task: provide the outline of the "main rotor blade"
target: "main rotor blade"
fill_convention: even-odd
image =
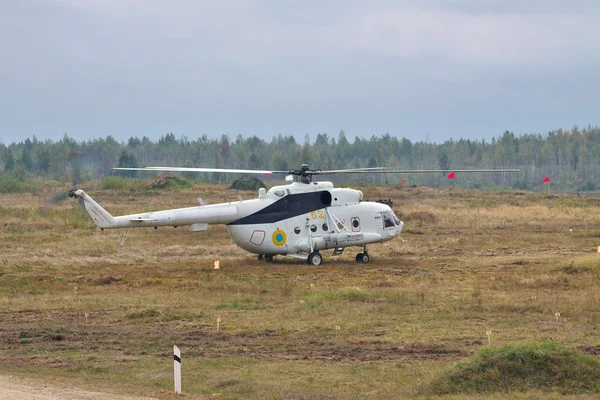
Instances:
[[[312,173],[316,175],[318,174],[323,175],[333,173],[346,173],[369,174],[404,174],[427,173],[449,173],[453,172],[458,173],[466,173],[475,172],[480,173],[495,172],[493,173],[502,172],[519,172],[519,169],[490,169],[468,170],[394,170],[383,168],[373,168],[369,169],[340,170],[328,171],[317,171]]]
[[[233,173],[258,174],[264,174],[268,175],[273,174],[288,174],[296,172],[300,173],[304,172],[308,175],[321,175],[328,174],[351,173],[382,172],[386,169],[382,167],[370,168],[362,168],[350,169],[319,171],[310,170],[304,171],[289,170],[285,171],[253,170],[239,169],[208,168],[198,167],[200,168],[192,167],[116,167],[112,170],[143,171],[152,171],[175,172],[210,172]]]
[[[464,173],[477,172],[481,173],[494,172],[494,173],[501,172],[519,172],[519,169],[489,169],[467,170],[443,170],[386,170],[382,173],[397,173],[402,174],[425,173],[452,173],[450,172],[459,173]]]
[[[140,167],[136,168],[120,167],[116,167],[112,170],[140,171],[177,172],[198,172],[252,174],[257,174],[272,175],[270,174],[315,175],[346,174],[406,174],[429,173],[448,173],[452,172],[459,173],[468,173],[473,172],[478,173],[519,172],[519,169],[488,169],[466,170],[444,170],[440,169],[436,170],[394,170],[382,167],[362,168],[331,170],[308,170],[304,171],[300,170],[275,171],[265,170],[236,169],[216,168],[190,167]]]
[[[258,170],[234,169],[212,168],[203,168],[181,167],[152,167],[130,168],[124,168],[111,168],[114,170],[141,171],[146,171],[150,172],[152,171],[175,172],[207,172],[230,173],[255,174],[263,174],[267,175],[276,174],[288,174],[288,171],[280,171]]]
[[[358,168],[352,169],[330,170],[326,170],[324,171],[320,170],[312,171],[314,170],[307,171],[308,174],[319,175],[335,174],[352,173],[371,173],[384,172],[386,168],[382,167],[376,167],[372,168]]]

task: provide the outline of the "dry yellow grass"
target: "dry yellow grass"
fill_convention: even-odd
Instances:
[[[392,198],[395,210],[406,219],[404,239],[371,246],[372,261],[369,265],[355,264],[352,248],[340,257],[325,256],[325,264],[317,268],[285,257],[275,264],[265,264],[235,246],[222,226],[211,226],[208,232],[191,233],[185,227],[129,230],[123,247],[119,246],[118,232],[97,230],[75,201],[67,200],[52,206],[34,196],[0,196],[0,372],[20,375],[53,375],[72,383],[100,387],[106,384],[121,392],[166,397],[172,388],[171,350],[174,343],[182,349],[184,361],[184,390],[191,398],[220,393],[226,398],[398,398],[419,396],[421,386],[431,380],[434,374],[487,343],[490,329],[492,345],[550,340],[600,354],[600,297],[598,290],[600,275],[600,227],[599,198],[574,195],[547,196],[543,194],[362,186],[366,199]],[[125,193],[90,188],[86,190],[113,214],[192,206],[200,195],[209,203],[236,200],[236,194],[221,186],[199,185],[193,191]],[[547,394],[530,393],[513,398],[546,398]],[[212,262],[220,258],[222,270],[213,270]],[[216,332],[216,318],[221,318],[221,332]],[[255,197],[256,193],[240,193],[245,198]]]

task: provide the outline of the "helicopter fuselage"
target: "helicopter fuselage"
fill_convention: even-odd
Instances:
[[[264,194],[263,201],[271,202],[267,207],[263,207],[258,211],[227,224],[227,230],[234,241],[242,248],[252,253],[271,255],[305,252],[309,253],[318,250],[356,246],[389,240],[398,236],[404,224],[397,218],[389,206],[379,203],[362,201],[362,193],[358,190],[342,188],[334,188],[330,182],[314,182],[309,184],[299,183],[274,187]],[[260,193],[258,201],[262,200]]]

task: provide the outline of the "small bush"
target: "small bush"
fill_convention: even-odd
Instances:
[[[63,326],[59,326],[55,331],[55,333],[70,333],[72,332]]]
[[[600,392],[600,362],[595,358],[576,350],[569,349],[554,343],[541,343],[539,344],[511,345],[500,348],[486,348],[478,352],[465,361],[457,364],[451,369],[443,373],[431,383],[429,389],[436,394],[468,393],[473,394],[477,393],[482,394],[496,392],[506,392],[536,390],[544,390],[557,391],[561,393],[575,393]]]

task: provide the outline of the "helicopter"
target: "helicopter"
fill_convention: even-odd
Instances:
[[[268,191],[263,188],[259,189],[257,198],[248,200],[208,205],[199,197],[199,206],[118,216],[113,216],[81,189],[72,188],[68,196],[82,199],[88,213],[96,225],[102,229],[172,226],[188,226],[193,233],[207,230],[209,224],[224,224],[232,240],[244,250],[258,255],[258,259],[272,262],[275,255],[283,255],[304,259],[309,265],[320,266],[323,260],[322,250],[333,249],[333,256],[341,255],[347,247],[359,247],[363,249],[354,257],[357,262],[367,263],[371,260],[367,245],[391,240],[399,236],[404,225],[389,205],[379,202],[365,201],[360,190],[348,188],[337,188],[329,181],[313,181],[313,176],[340,174],[450,172],[442,170],[413,170],[397,171],[379,167],[333,170],[313,170],[306,164],[302,164],[300,169],[281,171],[210,168],[170,167],[113,168],[117,170],[167,172],[209,172],[278,175],[284,175],[289,184],[273,186]],[[452,172],[514,172],[519,170],[456,170]]]

